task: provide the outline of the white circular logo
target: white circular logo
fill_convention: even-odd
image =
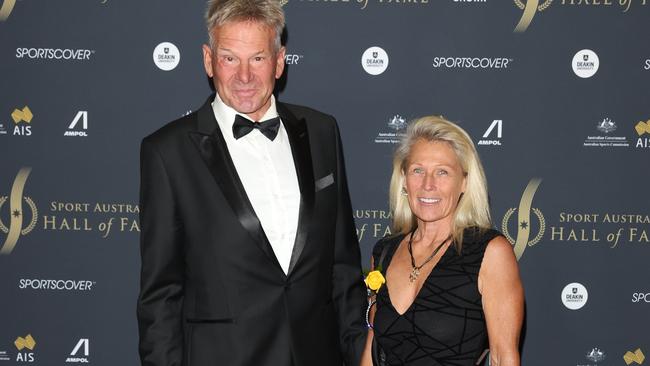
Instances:
[[[569,309],[573,310],[577,310],[583,307],[587,303],[588,297],[588,293],[586,288],[582,284],[578,283],[570,283],[562,290],[561,299],[564,305]]]
[[[367,73],[371,75],[378,75],[384,72],[387,68],[389,63],[389,59],[387,54],[382,48],[378,47],[370,47],[363,53],[361,61],[362,66]]]
[[[588,49],[583,49],[575,54],[572,61],[572,66],[574,73],[578,76],[582,78],[588,78],[593,76],[598,71],[599,65],[599,58],[597,54],[593,51]]]
[[[166,71],[170,71],[176,68],[180,61],[180,53],[178,49],[174,44],[167,42],[163,42],[156,46],[153,52],[153,60],[156,66],[160,69]]]

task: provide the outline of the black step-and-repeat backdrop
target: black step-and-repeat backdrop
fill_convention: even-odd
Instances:
[[[408,121],[420,115],[441,114],[465,128],[476,142],[488,175],[494,225],[510,239],[518,256],[526,294],[526,320],[522,343],[523,365],[650,365],[650,208],[650,0],[283,0],[288,24],[286,31],[287,69],[280,85],[279,100],[311,106],[336,116],[341,127],[358,236],[366,268],[374,241],[390,232],[387,196],[392,152]],[[212,91],[203,70],[200,46],[206,39],[203,23],[204,1],[30,0],[0,0],[0,365],[134,365],[138,364],[135,310],[139,271],[138,234],[139,140],[163,124],[198,108]]]

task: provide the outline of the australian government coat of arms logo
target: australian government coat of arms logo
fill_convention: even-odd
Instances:
[[[380,131],[377,135],[374,140],[375,143],[384,144],[395,144],[399,143],[404,135],[404,131],[407,126],[407,119],[398,114],[396,114],[388,119],[387,128],[388,126],[389,131]]]

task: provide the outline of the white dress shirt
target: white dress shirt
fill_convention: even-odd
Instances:
[[[250,120],[248,116],[237,112],[225,104],[217,94],[212,106],[217,121],[225,140],[230,155],[247,195],[278,260],[283,270],[287,275],[297,230],[300,200],[300,192],[292,154],[286,130],[281,122],[278,134],[272,142],[258,130],[254,129],[248,134],[238,139],[234,138],[232,128],[236,115],[239,114]],[[264,121],[278,116],[274,97],[271,95],[271,105],[260,121]]]

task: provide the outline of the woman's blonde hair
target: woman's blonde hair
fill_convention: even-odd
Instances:
[[[461,253],[463,238],[463,232],[466,228],[475,227],[486,229],[492,227],[488,198],[486,178],[478,154],[470,137],[462,128],[440,116],[426,116],[413,121],[409,125],[405,135],[394,154],[392,175],[390,185],[389,198],[392,217],[392,232],[406,234],[414,230],[417,226],[417,219],[410,208],[407,197],[402,191],[405,186],[405,174],[411,149],[417,141],[422,140],[431,142],[438,141],[448,143],[454,151],[462,169],[466,176],[466,188],[459,201],[453,216],[451,235],[457,250]]]

